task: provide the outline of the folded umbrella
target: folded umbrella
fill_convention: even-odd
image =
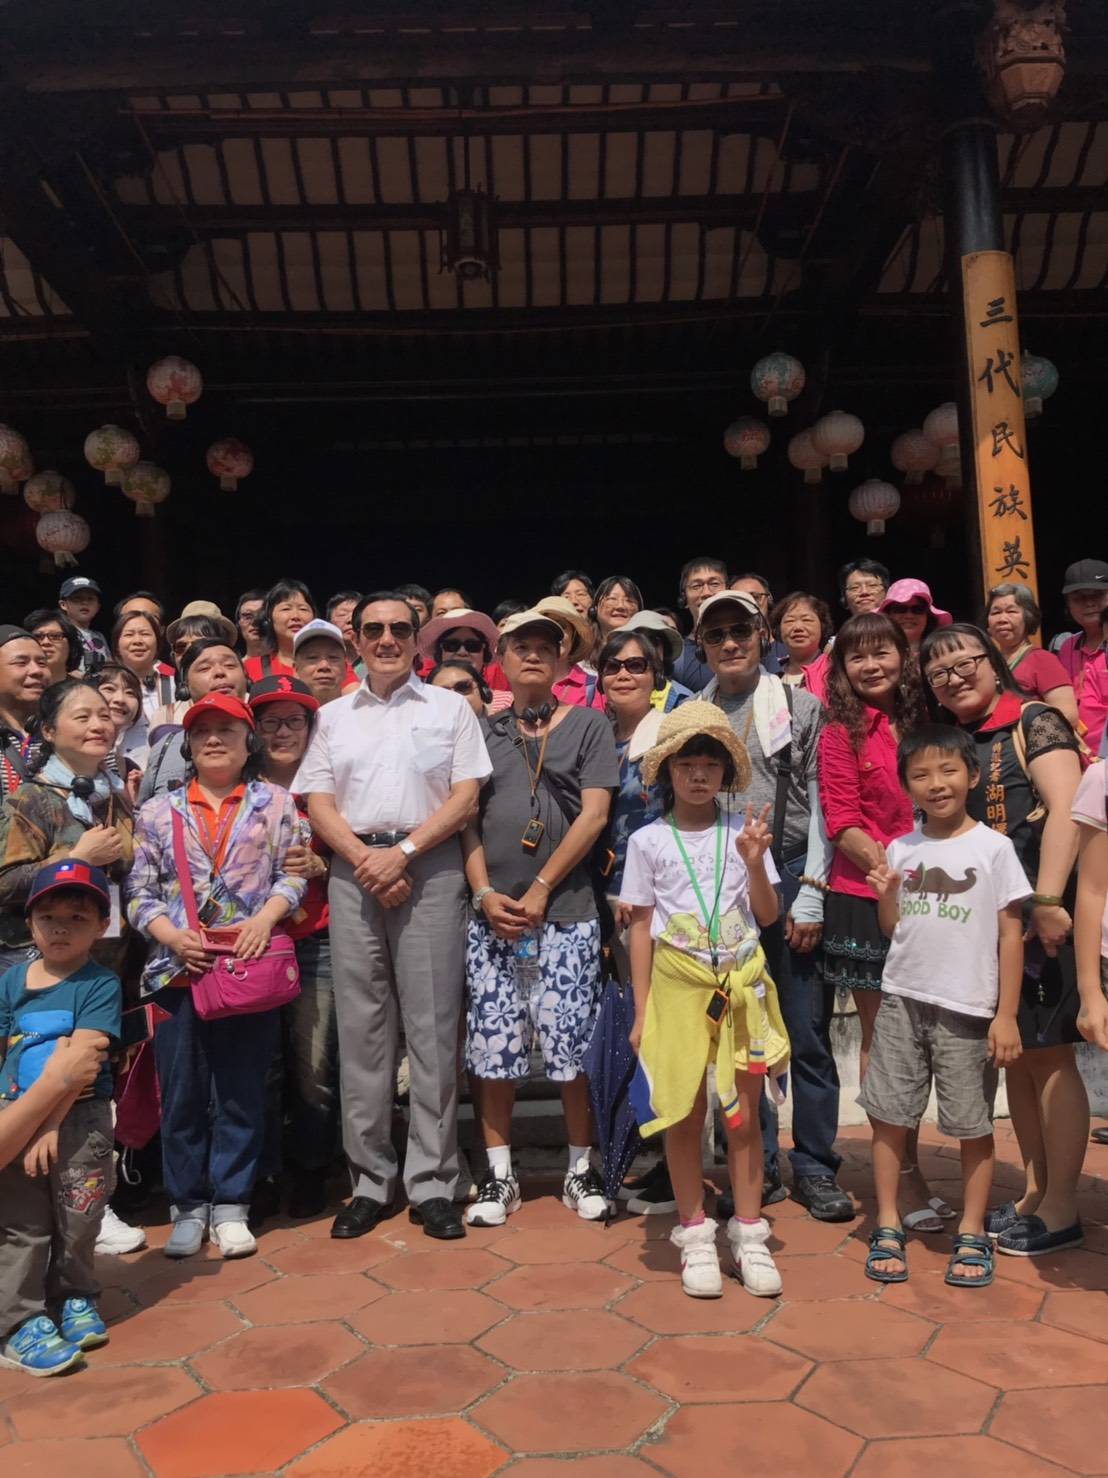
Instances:
[[[641,1141],[630,1097],[630,1086],[637,1067],[637,1059],[628,1039],[636,1017],[631,985],[622,986],[617,979],[609,979],[603,990],[596,1027],[583,1063],[588,1082],[598,1145],[603,1161],[603,1186],[609,1202],[614,1202],[630,1164],[641,1148]]]

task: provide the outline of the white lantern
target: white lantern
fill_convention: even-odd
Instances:
[[[900,495],[896,487],[880,479],[868,479],[854,489],[850,495],[848,505],[851,515],[858,520],[866,523],[867,535],[884,535],[886,521],[895,516],[900,506]]]
[[[84,442],[84,455],[89,465],[103,474],[106,486],[119,486],[122,481],[123,472],[137,463],[141,454],[138,440],[127,429],[111,424],[106,424],[89,433]]]
[[[793,436],[788,443],[787,454],[791,465],[804,473],[803,482],[813,485],[822,482],[822,469],[828,465],[828,458],[816,449],[812,440],[812,434],[810,428]]]
[[[218,480],[223,491],[236,491],[240,480],[250,475],[254,467],[254,456],[249,446],[235,438],[228,437],[218,440],[209,447],[206,456],[208,469]]]
[[[936,467],[939,460],[939,450],[928,438],[921,429],[913,429],[899,435],[891,445],[890,458],[894,467],[903,474],[910,485],[922,482],[924,475]]]
[[[769,449],[771,438],[769,430],[763,422],[751,417],[740,417],[726,428],[723,439],[724,447],[728,454],[739,459],[742,470],[754,470],[757,465],[757,457]]]
[[[0,422],[0,493],[15,495],[18,491],[18,485],[32,475],[34,466],[28,445],[24,437],[12,427]]]
[[[58,510],[44,513],[39,519],[36,526],[36,539],[41,548],[53,555],[55,564],[59,568],[77,565],[76,555],[84,551],[90,542],[90,527],[83,518],[69,510]]]
[[[847,467],[849,455],[857,451],[863,443],[865,433],[863,423],[854,415],[838,410],[833,410],[818,421],[812,429],[813,446],[822,454],[827,457],[831,471],[841,471]]]
[[[45,469],[30,477],[24,486],[24,499],[32,510],[41,514],[72,508],[75,502],[75,488],[69,480],[54,469]]]
[[[140,461],[124,473],[122,484],[123,493],[136,504],[136,516],[150,518],[154,517],[154,506],[166,500],[171,492],[171,480],[168,473],[153,463]]]
[[[805,370],[801,362],[789,354],[777,351],[758,361],[752,369],[750,380],[752,390],[756,397],[766,403],[770,417],[780,417],[787,414],[788,404],[800,394],[805,384]]]
[[[958,410],[955,402],[948,401],[935,408],[926,418],[922,427],[925,437],[939,450],[938,473],[960,484],[960,448]]]
[[[153,399],[166,407],[168,419],[181,420],[185,418],[188,406],[200,398],[203,388],[203,381],[201,373],[197,366],[178,356],[167,356],[151,365],[147,374],[147,388]]]

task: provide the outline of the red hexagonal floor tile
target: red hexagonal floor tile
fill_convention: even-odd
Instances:
[[[831,1223],[821,1222],[810,1217],[774,1219],[769,1247],[774,1254],[809,1255],[833,1252],[844,1244],[851,1234],[853,1223]]]
[[[729,1333],[745,1332],[768,1315],[774,1305],[772,1301],[747,1295],[734,1280],[725,1278],[723,1296],[718,1299],[697,1299],[684,1294],[679,1279],[665,1282],[650,1282],[633,1291],[615,1305],[615,1312],[659,1334]]]
[[[658,1471],[639,1459],[619,1454],[610,1453],[602,1456],[575,1458],[572,1463],[572,1478],[649,1478]],[[512,1466],[509,1471],[512,1478],[566,1478],[569,1464],[559,1459],[543,1458],[526,1458]]]
[[[1108,1293],[1100,1291],[1083,1291],[1048,1294],[1043,1304],[1041,1319],[1044,1324],[1108,1342]]]
[[[206,1396],[187,1409],[153,1425],[138,1435],[136,1442],[157,1478],[211,1478],[230,1473],[266,1473],[282,1467],[345,1423],[317,1393],[303,1388],[277,1391],[221,1392]]]
[[[729,1336],[683,1336],[662,1338],[628,1364],[627,1373],[665,1393],[675,1401],[683,1404],[736,1402],[744,1399],[787,1400],[812,1368],[810,1362],[753,1335]],[[736,1379],[736,1371],[741,1371],[741,1380]]]
[[[468,1343],[506,1317],[508,1310],[484,1294],[465,1288],[414,1292],[394,1292],[372,1306],[350,1316],[346,1321],[376,1345],[406,1345]]]
[[[286,1470],[290,1478],[362,1478],[365,1474],[382,1478],[425,1478],[429,1474],[442,1474],[446,1478],[487,1478],[504,1464],[506,1454],[475,1428],[461,1419],[359,1423],[334,1436]]]
[[[178,1361],[204,1350],[243,1330],[243,1322],[225,1304],[206,1302],[184,1307],[154,1307],[140,1310],[111,1326],[109,1343],[96,1353],[96,1367],[122,1364]]]
[[[987,1436],[964,1436],[889,1440],[871,1443],[852,1471],[852,1478],[924,1478],[928,1475],[971,1475],[975,1478],[1060,1478],[1062,1470],[1053,1463],[1046,1463],[1033,1456]]]
[[[1104,1441],[1104,1413],[1108,1406],[1108,1386],[1084,1386],[1006,1394],[990,1426],[990,1435],[1081,1474],[1102,1474],[1105,1470]]]
[[[475,1408],[470,1417],[515,1452],[565,1453],[624,1449],[637,1440],[665,1413],[668,1404],[620,1374],[605,1371],[586,1374],[562,1373],[517,1376]]]
[[[477,1341],[479,1347],[516,1370],[574,1370],[613,1369],[621,1365],[645,1343],[650,1335],[641,1327],[608,1312],[592,1311],[584,1318],[577,1312],[518,1313]]]
[[[80,1474],[82,1478],[141,1478],[144,1469],[124,1439],[114,1438],[87,1439],[71,1438],[18,1443],[5,1450],[3,1464],[4,1478],[42,1478],[46,1475]]]
[[[995,1401],[994,1389],[919,1359],[841,1361],[820,1366],[797,1396],[797,1403],[849,1430],[870,1438],[970,1434],[979,1432]]]
[[[375,1233],[355,1239],[308,1238],[281,1248],[268,1259],[277,1270],[285,1274],[308,1276],[346,1272],[357,1273],[376,1267],[396,1257],[398,1250]]]
[[[271,1325],[339,1319],[385,1296],[386,1290],[358,1271],[307,1276],[286,1276],[233,1298],[234,1305],[253,1325]]]
[[[1030,1320],[1038,1313],[1043,1297],[1042,1291],[1013,1282],[998,1281],[982,1290],[966,1290],[947,1285],[941,1271],[912,1272],[907,1283],[883,1286],[880,1296],[881,1305],[900,1309],[941,1324],[968,1322]]]
[[[191,1361],[191,1368],[209,1388],[219,1390],[243,1390],[312,1385],[357,1357],[364,1351],[364,1344],[337,1321],[319,1323],[261,1326],[247,1330]]]
[[[1079,1248],[1061,1252],[1051,1257],[1025,1258],[1000,1255],[996,1260],[998,1277],[1023,1283],[1046,1292],[1108,1290],[1108,1256]]]
[[[729,1471],[789,1475],[818,1474],[820,1478],[843,1478],[862,1447],[861,1439],[793,1405],[777,1403],[754,1403],[731,1406],[684,1406],[670,1420],[658,1441],[644,1448],[644,1455],[675,1478],[703,1478],[706,1473]],[[742,1379],[742,1371],[735,1371],[737,1381]]]
[[[377,1268],[374,1275],[377,1281],[401,1290],[475,1289],[509,1269],[510,1265],[486,1250],[474,1248],[443,1248],[409,1253],[394,1257],[387,1265]]]
[[[143,1305],[200,1303],[231,1298],[271,1281],[275,1276],[274,1269],[257,1256],[248,1258],[230,1259],[208,1257],[183,1260],[176,1265],[165,1259],[161,1273],[154,1272],[131,1290]]]
[[[789,1302],[832,1300],[871,1297],[876,1285],[864,1276],[863,1267],[843,1255],[803,1256],[781,1255],[775,1259],[783,1282],[783,1299]]]
[[[808,1302],[783,1306],[761,1331],[763,1336],[818,1361],[873,1357],[893,1358],[917,1355],[935,1332],[933,1324],[873,1301],[849,1300],[835,1303]]]
[[[140,1376],[127,1367],[90,1368],[65,1377],[31,1383],[24,1376],[25,1392],[9,1398],[4,1409],[18,1437],[24,1439],[55,1438],[59,1431],[78,1432],[87,1437],[123,1436],[195,1400],[203,1391],[185,1371],[166,1366],[144,1368]]]
[[[559,1227],[529,1231],[511,1231],[487,1243],[489,1250],[517,1264],[539,1264],[598,1261],[617,1249],[621,1243],[639,1241],[641,1233],[634,1224],[615,1224],[608,1228],[600,1223],[585,1222],[567,1210],[565,1224]]]
[[[942,1329],[927,1356],[929,1360],[1005,1390],[1030,1389],[1108,1382],[1108,1345],[1034,1322],[1012,1324],[960,1325]]]
[[[630,1242],[605,1257],[601,1265],[609,1267],[642,1281],[668,1281],[680,1277],[680,1256],[677,1249],[666,1240],[645,1240],[641,1242]]]
[[[604,1307],[627,1292],[634,1284],[629,1276],[603,1263],[522,1265],[485,1287],[486,1294],[513,1308],[524,1310],[584,1309]]]
[[[504,1374],[496,1364],[470,1347],[459,1345],[373,1349],[323,1382],[323,1390],[354,1418],[374,1418],[446,1415],[461,1411],[500,1382]]]

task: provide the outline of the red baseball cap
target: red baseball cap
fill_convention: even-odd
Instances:
[[[184,729],[188,731],[202,715],[208,712],[220,712],[232,718],[246,723],[252,730],[255,726],[254,715],[243,701],[234,695],[217,692],[211,692],[194,703],[186,712],[182,721]]]

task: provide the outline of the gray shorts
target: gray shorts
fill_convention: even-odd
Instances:
[[[894,994],[884,994],[877,1014],[871,1055],[857,1102],[876,1120],[909,1128],[917,1128],[926,1110],[932,1082],[935,1086],[940,1130],[954,1139],[965,1140],[980,1138],[991,1133],[998,1072],[987,1056],[990,1019],[970,1016]]]

